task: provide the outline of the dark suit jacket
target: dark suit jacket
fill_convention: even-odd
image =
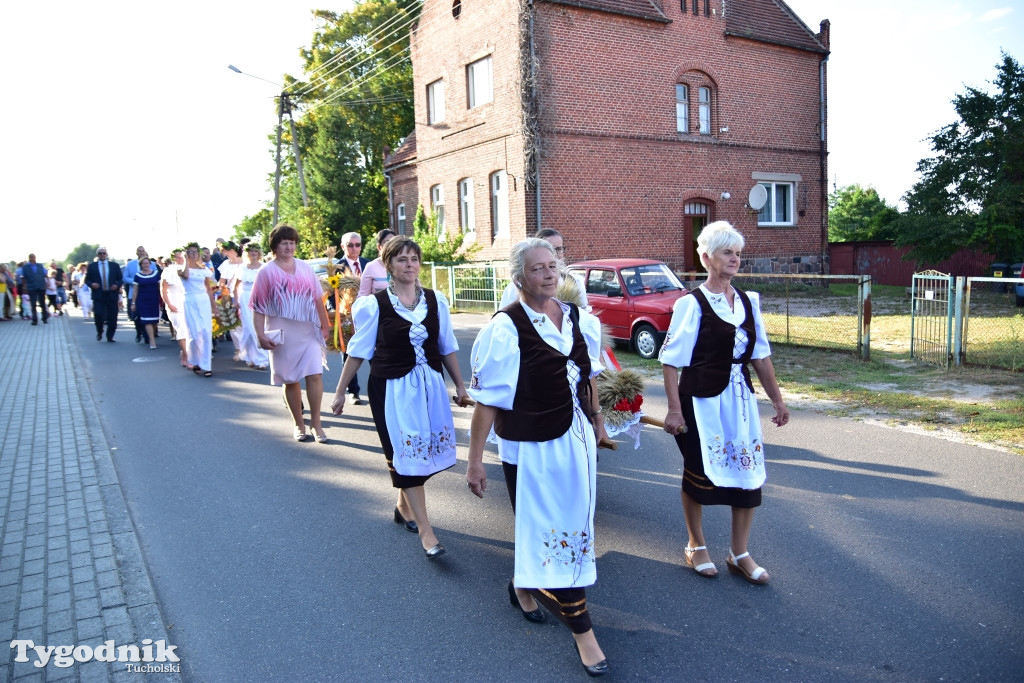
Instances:
[[[347,259],[343,257],[340,257],[341,262],[338,266],[338,269],[343,276],[350,276],[355,277],[354,273],[352,273]],[[369,259],[363,257],[359,257],[360,271],[365,270],[366,265],[369,263]]]
[[[98,261],[94,261],[88,264],[85,281],[92,291],[92,299],[97,312],[103,314],[106,310],[106,306],[111,305],[116,308],[121,287],[123,286],[123,278],[120,266],[116,263],[108,260],[108,290],[102,290],[102,280]],[[99,285],[101,289],[91,289],[93,283]]]

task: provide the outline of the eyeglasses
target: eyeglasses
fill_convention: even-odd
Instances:
[[[346,247],[354,248],[358,248],[362,246],[362,244],[360,243],[348,243],[347,242]]]
[[[563,254],[568,249],[565,247],[553,247],[555,253],[558,254]]]
[[[97,252],[97,255],[105,255],[108,253],[105,251],[101,251]]]

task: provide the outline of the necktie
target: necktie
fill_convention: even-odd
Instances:
[[[358,277],[361,273],[360,265],[358,260],[357,260],[353,262],[353,266],[354,274]]]
[[[106,261],[102,261],[100,265],[101,274],[102,290],[106,291],[108,289],[107,282],[107,266]]]

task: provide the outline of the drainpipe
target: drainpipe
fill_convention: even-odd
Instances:
[[[826,104],[826,66],[830,53],[826,52],[819,65],[819,119],[820,131],[820,178],[822,214],[821,223],[821,247],[822,251],[821,266],[821,274],[826,274],[826,264],[828,256],[828,237],[827,233],[828,219],[827,165]],[[826,19],[821,22],[819,35],[823,38],[824,47],[830,50],[830,22]]]
[[[393,191],[392,179],[390,173],[385,169],[381,169],[387,181],[387,192],[388,214],[388,228],[394,230],[397,234],[397,228],[392,225],[394,212]]]
[[[534,26],[534,0],[528,0],[529,14],[528,34],[530,59],[531,89],[530,95],[531,99],[532,111],[535,115],[537,110],[536,103],[537,92]],[[539,144],[535,137],[539,134],[539,122],[535,122],[536,128],[534,136],[534,157],[535,167],[534,172],[536,232],[542,229],[541,198],[541,188]]]

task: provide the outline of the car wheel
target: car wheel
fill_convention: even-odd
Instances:
[[[1024,296],[1020,295],[1016,295],[1016,306],[1019,307],[1024,307]]]
[[[651,359],[656,357],[660,347],[659,340],[654,327],[649,324],[644,323],[637,326],[633,333],[632,340],[632,344],[637,354],[646,359]]]

